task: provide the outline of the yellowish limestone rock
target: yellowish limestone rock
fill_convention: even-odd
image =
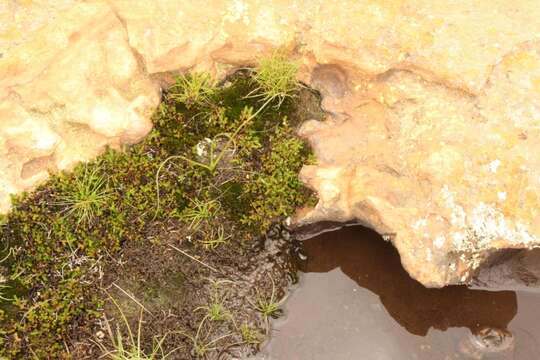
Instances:
[[[37,1],[15,2],[7,1],[11,11],[1,13],[0,19],[8,18],[7,29],[0,33],[0,40],[4,40],[0,62],[0,178],[0,210],[7,211],[11,194],[30,189],[48,177],[49,172],[69,168],[78,162],[94,158],[108,146],[116,147],[123,143],[132,143],[140,140],[151,128],[150,116],[159,101],[159,87],[149,79],[129,45],[125,29],[109,5],[97,2],[57,1]],[[7,34],[20,34],[6,42]]]

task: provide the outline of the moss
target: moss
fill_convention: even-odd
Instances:
[[[311,194],[305,190],[298,178],[298,173],[310,155],[304,143],[296,137],[285,119],[271,131],[267,140],[266,151],[256,164],[258,168],[253,170],[253,177],[245,184],[244,191],[250,208],[241,215],[240,221],[256,231],[263,232],[268,230],[271,224],[280,218],[292,214],[297,207],[307,203]]]
[[[66,349],[77,337],[89,335],[94,320],[100,317],[105,297],[101,287],[101,269],[115,258],[127,244],[145,244],[155,233],[166,232],[170,222],[193,238],[195,248],[214,249],[218,246],[227,246],[227,239],[234,235],[246,242],[266,231],[272,222],[278,221],[309,200],[310,194],[298,181],[297,172],[309,158],[309,148],[296,137],[287,117],[295,113],[297,106],[294,97],[279,98],[250,121],[246,121],[247,116],[261,107],[260,97],[254,96],[260,89],[249,73],[238,73],[220,88],[208,89],[210,82],[204,81],[204,102],[191,93],[185,103],[178,101],[185,98],[174,93],[184,82],[177,83],[153,116],[155,128],[144,142],[120,152],[110,150],[91,163],[79,166],[70,173],[58,173],[34,192],[14,198],[12,212],[6,217],[0,218],[4,261],[0,265],[5,287],[0,296],[0,356],[11,358],[68,358]],[[91,206],[91,215],[69,210],[89,196],[81,196],[81,182],[88,189],[102,191],[106,186],[106,194]],[[196,203],[212,203],[211,209],[194,224],[193,214],[201,210]],[[223,155],[212,172],[203,166],[217,153]],[[183,279],[182,274],[175,271],[173,279]]]

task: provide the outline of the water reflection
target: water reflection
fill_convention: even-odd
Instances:
[[[275,360],[451,360],[540,360],[540,310],[540,294],[518,291],[491,292],[456,286],[440,289],[427,289],[409,277],[402,267],[397,252],[389,243],[385,243],[376,233],[361,227],[350,227],[323,234],[303,242],[303,253],[308,256],[302,261],[299,285],[290,295],[284,306],[285,316],[274,322],[271,340],[255,359]],[[497,276],[495,271],[489,276]]]
[[[478,290],[471,290],[463,286],[452,286],[441,289],[428,289],[410,277],[401,265],[398,253],[391,244],[385,242],[377,233],[362,227],[356,226],[342,229],[338,231],[325,233],[303,242],[303,251],[308,259],[300,265],[303,272],[327,272],[338,267],[360,286],[371,291],[379,296],[381,302],[392,317],[411,334],[425,336],[430,328],[445,330],[451,327],[468,327],[474,334],[487,326],[504,330],[517,313],[517,301],[515,292],[509,291],[494,292]]]

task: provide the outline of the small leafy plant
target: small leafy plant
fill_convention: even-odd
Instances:
[[[218,246],[224,245],[232,238],[232,234],[227,234],[223,226],[221,225],[217,225],[210,230],[208,234],[204,234],[204,238],[200,241],[204,248],[211,250],[215,250]]]

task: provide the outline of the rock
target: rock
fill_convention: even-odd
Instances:
[[[118,147],[122,144],[136,142],[145,136],[151,128],[150,116],[159,102],[159,87],[149,79],[129,44],[125,29],[111,8],[105,3],[65,1],[15,2],[9,1],[0,5],[0,122],[0,213],[9,209],[10,195],[32,188],[47,178],[50,172],[70,168],[78,162],[93,159],[108,146]]]
[[[329,112],[341,115],[324,123],[306,123],[300,132],[310,140],[319,161],[318,165],[304,168],[301,176],[303,180],[318,192],[320,201],[316,208],[304,216],[301,223],[331,220],[344,221],[355,220],[387,235],[400,252],[403,265],[412,276],[427,286],[439,287],[448,284],[471,283],[485,261],[510,249],[531,249],[539,246],[540,219],[538,215],[539,165],[537,128],[540,120],[540,93],[534,93],[534,85],[540,74],[540,41],[520,44],[494,64],[483,88],[457,88],[442,77],[438,83],[410,70],[393,70],[382,75],[349,85],[350,90],[345,96],[337,95],[324,100]],[[333,91],[322,90],[330,95]]]
[[[73,0],[11,1],[0,3],[0,182],[0,208],[7,210],[9,194],[32,188],[51,172],[94,157],[106,147],[139,141],[150,128],[149,116],[159,100],[159,85],[167,84],[175,72],[207,70],[220,77],[240,66],[251,64],[280,46],[302,65],[300,79],[320,90],[330,118],[325,122],[307,122],[299,132],[311,142],[319,164],[305,167],[300,177],[321,197],[317,207],[302,212],[296,224],[357,221],[380,232],[396,246],[407,271],[425,285],[438,287],[448,284],[471,283],[481,267],[509,249],[531,249],[540,246],[539,198],[540,48],[540,9],[536,0],[429,1],[425,0],[347,0],[336,2],[317,0],[113,0],[77,1]]]
[[[536,292],[540,292],[540,248],[530,250],[503,250],[501,254],[494,254],[493,259],[487,259],[479,271],[471,285],[474,289],[487,289],[491,290],[498,289],[509,289],[521,291]]]

